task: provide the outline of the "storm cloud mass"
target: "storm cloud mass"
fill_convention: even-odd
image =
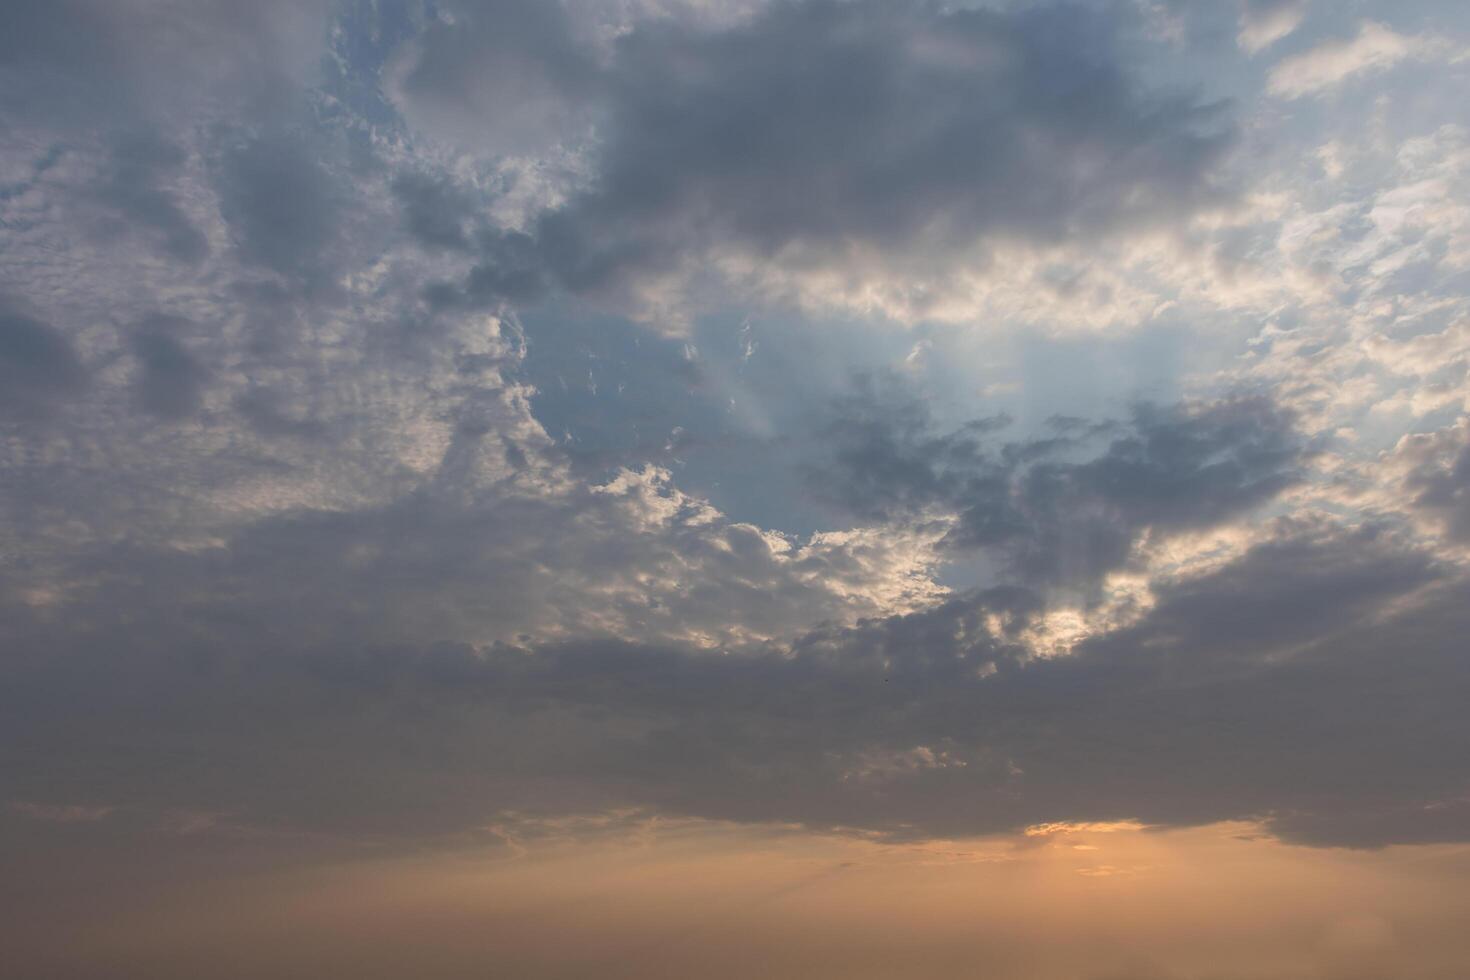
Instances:
[[[1141,825],[1167,832],[1237,821],[1274,840],[1317,849],[1470,843],[1470,139],[1461,112],[1470,82],[1470,15],[1454,3],[932,2],[928,0],[363,0],[251,4],[72,0],[5,5],[0,28],[0,838],[46,823],[82,831],[357,842],[407,850],[461,841],[498,821],[616,813],[828,832],[900,846],[1064,826]]]

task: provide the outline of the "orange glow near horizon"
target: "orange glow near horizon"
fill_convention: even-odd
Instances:
[[[1242,823],[1182,830],[1151,830],[1128,824],[1055,825],[1008,837],[892,844],[798,831],[624,816],[529,826],[525,837],[503,831],[497,844],[390,858],[359,858],[323,865],[199,878],[195,869],[153,889],[127,913],[87,922],[60,967],[112,964],[126,975],[173,976],[475,976],[627,978],[674,977],[881,980],[982,976],[1005,980],[1355,980],[1451,977],[1470,951],[1463,928],[1470,901],[1461,883],[1470,866],[1470,847],[1411,847],[1372,852],[1300,848],[1280,844]]]

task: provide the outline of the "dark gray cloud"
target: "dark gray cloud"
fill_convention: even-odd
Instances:
[[[608,120],[593,189],[543,219],[541,231],[553,263],[573,287],[596,288],[630,269],[669,267],[690,254],[734,246],[770,258],[794,248],[834,260],[850,247],[933,260],[988,236],[1052,242],[1175,217],[1211,197],[1211,172],[1231,138],[1220,112],[1178,95],[1149,95],[1130,74],[1112,43],[1113,23],[1077,6],[1009,11],[945,11],[931,3],[775,3],[748,23],[714,33],[652,24],[621,38],[610,78]]]
[[[1176,222],[1199,207],[1226,199],[1217,171],[1234,135],[1223,109],[1185,93],[1152,91],[1130,70],[1116,19],[1083,6],[1045,6],[1003,11],[950,9],[931,3],[816,2],[770,4],[748,18],[714,27],[697,19],[653,18],[635,23],[603,53],[578,33],[558,4],[491,3],[451,5],[452,21],[436,21],[407,52],[402,87],[409,105],[453,112],[457,129],[516,137],[532,120],[578,146],[586,136],[561,117],[583,113],[596,120],[588,187],[542,214],[532,230],[544,263],[572,290],[622,298],[645,276],[658,276],[724,253],[780,261],[788,272],[878,258],[894,269],[947,269],[976,243],[1018,240],[1045,244]]]
[[[178,420],[192,416],[199,408],[210,372],[197,356],[174,334],[182,324],[177,324],[164,317],[157,317],[140,326],[132,340],[132,350],[140,369],[134,384],[134,392],[138,403],[144,411],[163,419]]]
[[[998,500],[981,493],[977,501],[962,500],[960,524],[950,537],[958,547],[1000,546],[1015,551],[1017,567],[1029,576],[1046,580],[1087,580],[1125,563],[1128,550],[1146,527],[1169,533],[1214,526],[1268,501],[1301,477],[1304,450],[1287,414],[1263,399],[1240,399],[1187,408],[1137,407],[1128,430],[1113,439],[1101,455],[1079,464],[1040,460],[1008,480]],[[1025,457],[1031,447],[1021,445],[1013,456]]]
[[[152,132],[143,131],[120,135],[113,143],[106,168],[95,194],[99,201],[114,212],[125,225],[143,230],[150,235],[165,254],[184,262],[197,262],[207,254],[208,242],[180,206],[168,185],[178,178],[186,158],[183,149]]]
[[[277,134],[247,138],[224,149],[217,178],[221,212],[230,225],[241,257],[251,264],[270,269],[292,282],[318,286],[341,259],[333,247],[338,243],[343,209],[348,199],[348,184],[332,178],[323,162],[322,153],[301,134]]]
[[[458,309],[480,309],[531,304],[544,297],[552,285],[534,239],[525,233],[484,228],[476,236],[478,261],[462,282],[438,281],[427,286],[423,295],[435,311]],[[422,233],[416,232],[422,241]]]
[[[30,420],[45,416],[66,403],[86,386],[88,375],[78,355],[66,336],[51,326],[17,311],[0,300],[0,412],[15,419]]]
[[[406,229],[422,244],[434,248],[467,251],[470,243],[464,226],[472,208],[471,199],[445,178],[418,173],[407,173],[393,179],[392,190],[401,210]]]
[[[1031,582],[1084,586],[1125,564],[1142,533],[1150,529],[1166,534],[1215,526],[1266,502],[1302,478],[1308,448],[1295,431],[1291,415],[1262,397],[1242,397],[1189,406],[1137,405],[1127,424],[1095,426],[1073,420],[1056,420],[1055,435],[991,445],[1007,419],[980,420],[952,433],[936,433],[926,407],[869,381],[858,395],[837,403],[838,419],[829,425],[830,457],[811,468],[814,487],[868,519],[899,519],[936,511],[958,515],[945,543],[956,549],[996,549],[1008,556],[1015,571]]]
[[[1156,609],[1132,626],[1084,643],[1069,657],[1034,661],[1010,634],[989,632],[986,618],[1005,613],[1018,631],[1041,606],[1024,592],[991,589],[918,614],[807,635],[789,648],[726,655],[598,640],[479,648],[454,643],[386,645],[351,627],[368,606],[310,604],[309,616],[286,581],[265,606],[235,590],[228,569],[246,555],[184,568],[166,597],[155,567],[143,585],[57,618],[12,606],[4,628],[13,663],[1,722],[13,793],[83,803],[224,810],[248,824],[422,835],[466,828],[496,809],[641,805],[712,817],[852,826],[900,836],[981,833],[1055,820],[1137,819],[1170,825],[1256,817],[1301,843],[1375,846],[1399,841],[1464,840],[1465,824],[1450,819],[1469,778],[1470,732],[1460,708],[1470,676],[1456,640],[1467,624],[1466,584],[1382,531],[1287,525],[1275,537],[1217,572],[1160,588]],[[70,723],[53,724],[63,703]]]

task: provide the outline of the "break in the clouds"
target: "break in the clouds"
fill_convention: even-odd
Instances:
[[[623,812],[826,829],[891,843],[1101,821],[1179,828],[1240,820],[1290,843],[1362,848],[1470,840],[1466,612],[1470,607],[1470,148],[1465,122],[1470,21],[1457,4],[768,2],[475,2],[191,3],[9,3],[0,15],[0,797],[8,827],[55,822],[78,834],[171,832],[426,845],[520,814]]]

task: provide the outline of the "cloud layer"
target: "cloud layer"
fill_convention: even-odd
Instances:
[[[1170,827],[1247,819],[1294,843],[1358,847],[1465,840],[1470,748],[1464,644],[1470,537],[1470,233],[1463,18],[1416,6],[1366,19],[1304,3],[1115,5],[775,2],[129,3],[13,4],[0,53],[0,723],[5,798],[30,819],[105,825],[120,815],[212,813],[213,827],[428,843],[483,825],[506,809],[552,814],[625,807],[743,822],[790,822],[895,840],[1020,831],[1036,823],[1133,820]]]

